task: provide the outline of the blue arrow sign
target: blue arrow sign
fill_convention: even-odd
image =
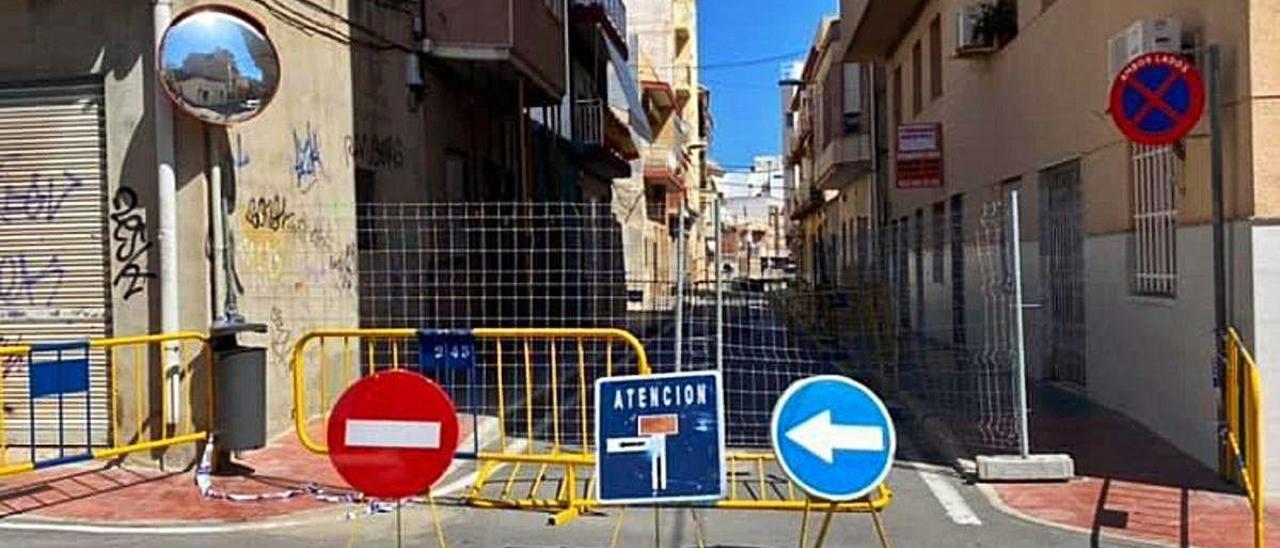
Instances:
[[[773,410],[771,432],[774,451],[783,469],[794,482],[811,495],[833,501],[846,501],[862,497],[884,481],[891,467],[896,446],[896,435],[890,415],[881,400],[866,387],[846,377],[835,375],[825,375],[804,379],[792,384],[779,399]]]

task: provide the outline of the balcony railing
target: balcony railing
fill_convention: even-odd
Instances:
[[[680,155],[674,147],[659,145],[651,145],[644,159],[644,165],[646,169],[667,169],[674,173],[680,169]]]
[[[604,111],[605,107],[603,99],[591,99],[577,100],[574,105],[573,128],[573,137],[575,142],[587,146],[602,146],[604,142]]]
[[[574,5],[588,7],[598,7],[602,9],[608,22],[613,28],[619,38],[622,42],[622,46],[626,47],[627,27],[627,8],[624,0],[574,0]]]
[[[818,190],[839,190],[845,188],[857,178],[869,172],[871,164],[871,143],[870,136],[863,132],[844,134],[829,143],[818,153],[816,170],[819,175]]]

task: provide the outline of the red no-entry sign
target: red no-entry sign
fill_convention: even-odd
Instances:
[[[330,460],[341,476],[353,487],[368,496],[376,498],[399,499],[424,493],[446,472],[454,457],[458,441],[458,423],[455,408],[449,397],[439,386],[422,375],[404,371],[389,371],[364,378],[349,388],[340,398],[332,410],[327,429]]]
[[[1205,92],[1203,79],[1190,61],[1177,54],[1161,52],[1143,55],[1134,59],[1118,74],[1112,86],[1110,98],[1110,113],[1118,128],[1133,142],[1150,145],[1170,144],[1184,138],[1200,120],[1205,106]]]

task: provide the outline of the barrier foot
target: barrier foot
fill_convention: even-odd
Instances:
[[[581,515],[581,510],[575,506],[561,511],[551,516],[548,520],[548,525],[554,526],[558,526],[566,524],[572,521]]]

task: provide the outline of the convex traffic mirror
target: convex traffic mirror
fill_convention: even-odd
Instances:
[[[159,53],[159,74],[164,88],[179,108],[201,121],[222,125],[231,125],[251,119],[265,109],[277,92],[280,79],[280,65],[277,52],[260,22],[233,7],[206,5],[188,10],[174,19],[162,38]]]

